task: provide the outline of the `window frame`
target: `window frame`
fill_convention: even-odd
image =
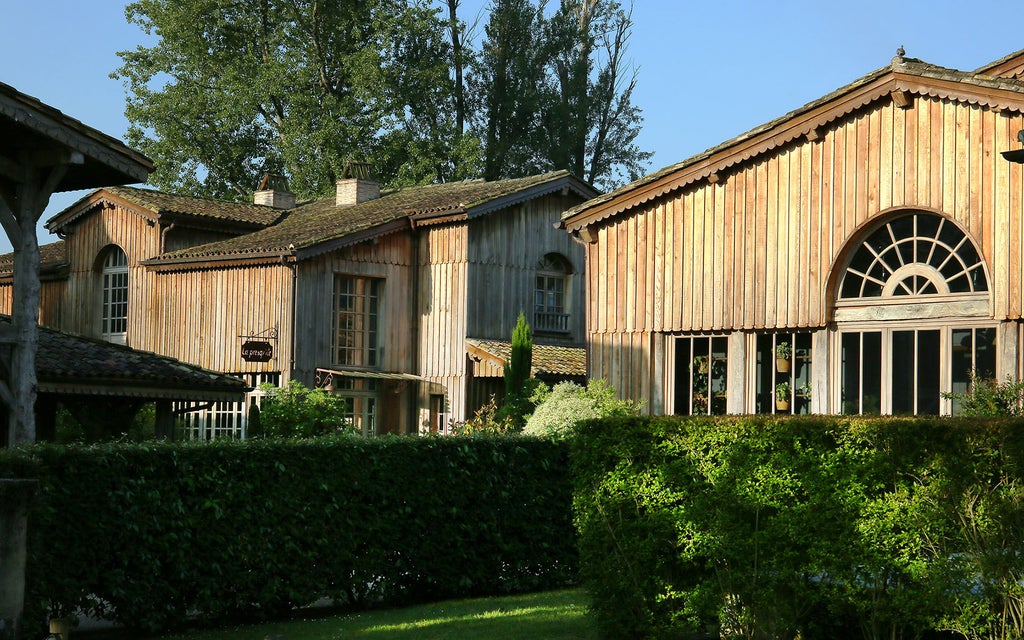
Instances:
[[[111,245],[104,250],[100,264],[100,335],[103,340],[122,345],[126,344],[129,315],[130,273],[129,261],[126,252],[117,245]],[[115,298],[115,293],[120,295]]]
[[[331,359],[335,367],[375,370],[381,369],[384,357],[384,342],[382,338],[382,320],[385,314],[384,297],[386,282],[384,278],[340,273],[334,273],[332,311]],[[352,291],[341,291],[342,283],[351,283]],[[345,300],[351,304],[351,309],[342,307]]]

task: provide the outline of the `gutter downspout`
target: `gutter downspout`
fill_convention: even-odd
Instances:
[[[160,232],[160,254],[165,253],[166,249],[166,239],[167,235],[177,224],[173,222],[168,225],[162,228]]]
[[[292,276],[291,283],[291,314],[289,330],[290,334],[290,350],[289,367],[287,379],[291,381],[296,363],[296,341],[297,293],[297,261],[290,263],[287,260],[287,254],[282,252],[280,259],[282,264],[289,268]],[[312,388],[313,384],[311,379],[309,383]],[[282,384],[286,381],[282,380]]]

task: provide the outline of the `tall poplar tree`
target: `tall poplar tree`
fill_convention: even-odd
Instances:
[[[549,17],[544,0],[493,0],[480,57],[473,69],[478,110],[475,115],[484,150],[485,177],[490,179],[528,174],[543,170],[565,169],[601,189],[610,189],[642,175],[652,154],[641,150],[636,142],[642,126],[642,111],[631,102],[638,76],[625,57],[632,28],[631,14],[616,0],[563,0]]]

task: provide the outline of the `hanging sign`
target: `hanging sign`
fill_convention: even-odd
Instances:
[[[242,359],[248,362],[269,362],[273,356],[273,347],[268,341],[254,341],[250,340],[243,343],[241,347],[241,355]]]

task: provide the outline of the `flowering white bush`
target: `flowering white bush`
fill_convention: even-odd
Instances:
[[[559,383],[549,390],[546,386],[540,386],[531,399],[536,405],[536,409],[527,422],[523,432],[528,435],[560,437],[569,435],[572,429],[577,423],[585,420],[608,417],[637,415],[642,405],[638,402],[616,399],[614,389],[603,380],[591,380],[586,388],[571,382]]]

